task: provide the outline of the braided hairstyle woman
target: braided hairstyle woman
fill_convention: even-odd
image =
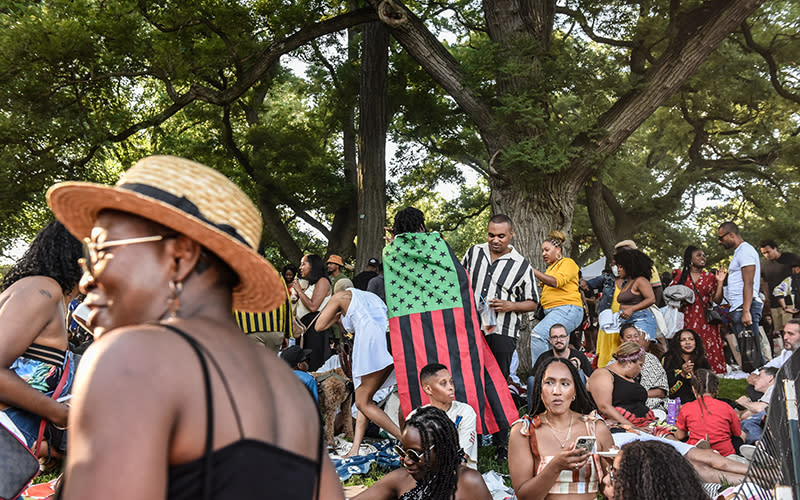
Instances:
[[[412,426],[419,432],[424,452],[424,458],[427,470],[423,479],[418,482],[417,486],[406,494],[404,498],[424,498],[428,500],[450,500],[454,498],[457,486],[458,476],[458,470],[463,458],[463,454],[459,446],[459,440],[456,428],[445,412],[432,406],[427,406],[418,409],[414,415],[406,422],[406,426]]]
[[[615,466],[613,487],[615,500],[707,500],[701,481],[691,464],[672,446],[656,441],[632,441],[621,448],[619,466]]]
[[[406,207],[398,212],[395,216],[394,223],[391,231],[394,236],[405,233],[426,232],[425,219],[423,212],[416,208],[412,207]]]
[[[705,394],[711,394],[712,397],[716,398],[719,388],[719,380],[712,370],[704,369],[697,369],[691,382],[692,387],[696,393],[699,402],[702,406],[704,410],[711,414],[711,412],[705,403],[703,396]]]
[[[697,251],[701,249],[693,245],[689,245],[684,252],[682,264],[683,265],[682,270],[680,276],[680,281],[685,282],[691,270],[692,264],[692,260],[693,254]]]
[[[7,289],[13,284],[23,278],[31,276],[46,276],[55,280],[60,286],[64,294],[73,290],[80,280],[83,272],[77,262],[82,255],[82,244],[68,232],[66,228],[59,222],[54,220],[39,232],[25,253],[11,268],[4,277],[0,291]]]

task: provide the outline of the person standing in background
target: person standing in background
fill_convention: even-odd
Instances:
[[[735,223],[728,221],[720,225],[718,229],[718,242],[726,249],[734,249],[733,257],[728,269],[728,296],[730,307],[731,331],[738,337],[746,330],[752,330],[752,334],[755,339],[755,345],[760,347],[760,335],[758,327],[762,311],[762,302],[759,295],[761,272],[758,254],[753,246],[743,240]],[[763,365],[763,360],[760,349],[755,349],[756,364]]]
[[[792,274],[792,262],[800,262],[800,255],[788,252],[780,252],[777,241],[770,239],[764,239],[759,242],[760,251],[765,260],[761,267],[761,277],[766,283],[766,289],[765,294],[768,298],[769,309],[775,331],[781,331],[788,320],[792,318],[792,313],[787,311],[789,305],[797,309],[797,304],[791,303],[786,303],[786,307],[781,307],[779,299],[774,293],[774,289],[784,280]]]
[[[481,328],[504,377],[508,379],[519,332],[521,314],[535,310],[539,299],[532,267],[529,262],[510,244],[514,234],[512,221],[507,215],[497,214],[490,219],[487,230],[487,242],[473,246],[467,252],[462,262],[469,276],[477,303],[489,309],[486,314],[496,316],[496,324],[491,324],[481,315]],[[507,454],[508,428],[503,428],[493,436],[498,462],[505,461]]]

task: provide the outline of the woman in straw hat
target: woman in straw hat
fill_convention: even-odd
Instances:
[[[178,157],[156,156],[140,160],[113,186],[66,181],[48,190],[48,202],[56,215],[77,238],[85,238],[84,275],[80,283],[91,311],[87,322],[97,340],[84,357],[76,380],[70,420],[69,453],[64,475],[63,496],[70,499],[107,498],[244,498],[259,495],[285,499],[344,497],[330,460],[323,454],[322,430],[314,402],[287,366],[271,353],[258,348],[236,327],[231,310],[260,311],[276,308],[286,299],[280,276],[255,250],[261,237],[262,218],[249,198],[229,180],[211,168]]]

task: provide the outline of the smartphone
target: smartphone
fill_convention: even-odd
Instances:
[[[580,448],[584,449],[586,453],[592,453],[594,449],[596,440],[596,436],[580,436],[576,438],[576,449]]]

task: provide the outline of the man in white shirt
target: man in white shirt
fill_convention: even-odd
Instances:
[[[730,303],[730,309],[731,331],[739,338],[744,331],[752,332],[756,340],[755,345],[760,345],[758,324],[761,318],[762,304],[759,294],[761,273],[759,255],[753,246],[743,240],[735,223],[728,221],[720,225],[718,229],[718,240],[720,245],[727,249],[734,249],[733,257],[728,269],[728,299]],[[761,366],[763,362],[760,350],[757,350],[757,366]]]
[[[460,446],[464,452],[467,466],[477,470],[477,456],[476,413],[470,405],[454,400],[455,390],[452,377],[446,366],[438,363],[425,365],[420,372],[420,382],[424,391],[430,398],[430,405],[443,410],[454,423],[458,432]],[[417,410],[413,410],[406,418],[407,421]]]

